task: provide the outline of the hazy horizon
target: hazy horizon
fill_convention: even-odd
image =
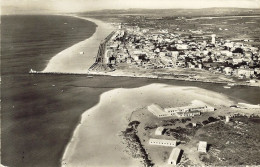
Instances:
[[[82,12],[101,10],[112,9],[191,9],[214,8],[253,8],[260,9],[260,0],[182,0],[181,2],[177,0],[144,0],[140,1],[136,0],[129,1],[119,0],[58,0],[45,0],[44,2],[40,0],[2,0],[1,11],[2,14],[24,14],[37,13],[37,14],[54,13]]]

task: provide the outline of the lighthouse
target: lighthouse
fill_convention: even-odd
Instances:
[[[215,37],[216,39],[216,34],[213,34],[211,35],[212,39],[211,43],[214,44],[215,44],[216,40]]]

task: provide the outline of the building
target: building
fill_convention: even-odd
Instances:
[[[154,145],[167,146],[176,147],[177,143],[177,141],[175,140],[171,140],[161,139],[157,139],[151,138],[149,139],[149,143],[150,145]]]
[[[165,117],[170,116],[170,114],[165,112],[164,111],[159,105],[153,104],[147,107],[149,111],[155,115],[155,116],[160,117]]]
[[[132,59],[131,58],[127,58],[127,62],[128,64],[132,63]]]
[[[177,148],[174,148],[171,153],[168,160],[168,164],[178,165],[177,164],[179,163],[181,156],[180,157],[181,153],[181,149]]]
[[[232,75],[233,69],[230,67],[225,67],[224,69],[225,75]]]
[[[216,36],[217,35],[213,34],[211,35],[212,39],[211,43],[214,44],[215,44],[216,40],[216,38],[215,40]]]
[[[161,127],[157,127],[157,129],[155,131],[155,135],[163,135],[163,134],[165,130],[165,128]]]
[[[254,69],[250,69],[240,68],[241,69],[237,69],[237,75],[240,76],[246,76],[244,77],[248,78],[253,75],[254,75]]]
[[[229,116],[225,116],[226,120],[226,124],[227,123],[230,121],[230,117]]]
[[[148,105],[148,110],[154,114],[155,116],[160,117],[178,116],[179,117],[187,117],[196,116],[201,114],[201,112],[214,111],[215,109],[214,107],[206,106],[188,106],[172,108],[164,108],[164,109],[157,105],[153,104],[149,106]]]
[[[186,44],[177,44],[176,47],[178,50],[185,50],[189,49],[189,46]]]
[[[173,107],[167,108],[165,108],[164,111],[170,113],[182,112],[197,111],[202,111],[200,112],[205,111],[214,111],[215,109],[215,108],[210,106],[204,105],[206,106],[191,106],[177,107],[171,108]]]
[[[204,141],[200,141],[198,147],[198,151],[201,152],[202,152],[206,153],[207,151],[207,142]]]
[[[202,113],[199,111],[185,111],[181,112],[176,112],[175,115],[179,117],[191,117],[200,115]]]

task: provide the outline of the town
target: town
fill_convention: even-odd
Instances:
[[[132,68],[148,70],[149,69],[163,69],[166,73],[168,69],[197,69],[206,70],[216,74],[222,74],[228,77],[233,77],[239,79],[247,79],[248,82],[255,83],[260,76],[259,48],[246,43],[249,39],[246,39],[242,41],[235,41],[219,38],[215,34],[197,35],[177,34],[171,33],[166,29],[160,29],[158,30],[146,28],[141,28],[137,26],[133,26],[118,24],[118,29],[106,43],[106,51],[103,51],[104,55],[103,59],[98,60],[102,60],[102,64],[107,66],[114,71],[121,66]],[[178,31],[182,31],[179,28]],[[195,32],[195,33],[199,34],[201,33]]]

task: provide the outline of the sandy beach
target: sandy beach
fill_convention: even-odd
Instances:
[[[49,62],[47,66],[42,72],[50,72],[71,73],[87,73],[89,68],[95,61],[95,57],[97,54],[99,45],[101,41],[102,40],[113,31],[113,26],[109,24],[96,19],[80,17],[81,16],[72,16],[81,19],[87,20],[93,22],[97,25],[96,31],[91,37],[72,46],[62,51],[53,57]],[[84,52],[84,54],[80,54],[80,52]]]
[[[228,106],[235,103],[226,96],[210,91],[195,87],[188,87],[172,86],[164,84],[152,84],[147,86],[130,89],[116,89],[103,93],[98,104],[92,108],[88,110],[82,115],[80,124],[77,127],[70,142],[67,146],[66,150],[62,159],[62,166],[66,167],[73,166],[142,166],[140,160],[131,158],[132,157],[125,152],[127,146],[122,143],[122,136],[120,136],[120,132],[126,129],[132,112],[138,109],[143,108],[152,103],[156,103],[163,106],[182,106],[191,104],[193,100],[200,100],[210,105],[214,106],[223,105]]]

